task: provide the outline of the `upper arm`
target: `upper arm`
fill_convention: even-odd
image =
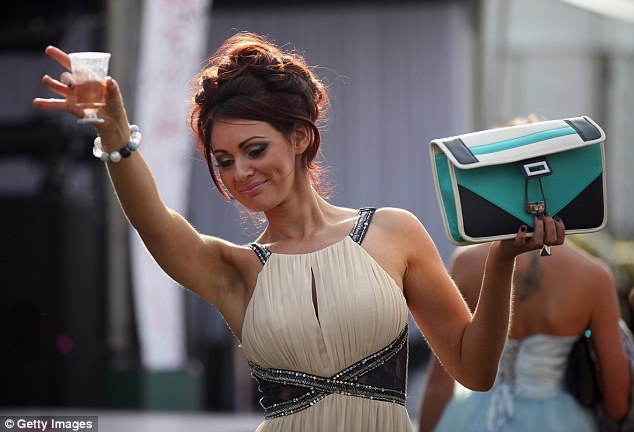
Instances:
[[[629,404],[631,381],[631,373],[623,345],[622,346],[619,327],[620,313],[614,278],[610,271],[603,266],[598,266],[590,280],[593,300],[593,307],[590,327],[593,337],[593,342],[600,365],[601,380],[603,388],[603,404],[608,414],[614,418],[621,418],[626,415]]]
[[[423,334],[434,352],[449,371],[456,368],[459,362],[462,337],[467,326],[471,321],[472,316],[461,295],[445,267],[433,241],[421,223],[413,216],[403,218],[400,240],[406,259],[406,270],[403,282],[404,294],[411,312]]]
[[[244,280],[243,273],[238,265],[240,261],[236,255],[241,253],[238,246],[218,238],[200,234],[189,222],[176,212],[168,209],[169,214],[162,229],[147,233],[138,232],[148,250],[158,264],[171,278],[184,287],[193,291],[217,306],[226,294],[228,285],[234,290],[243,285]]]

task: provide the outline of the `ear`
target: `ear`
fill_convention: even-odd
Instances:
[[[306,125],[299,123],[298,122],[295,126],[291,136],[291,144],[294,149],[296,154],[300,155],[304,153],[308,147],[312,138],[312,133]]]

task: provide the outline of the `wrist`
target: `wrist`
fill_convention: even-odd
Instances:
[[[498,240],[491,243],[488,256],[494,262],[502,265],[507,264],[513,265],[517,254],[513,249],[514,248],[505,247],[507,243]]]
[[[107,127],[96,127],[97,136],[101,138],[101,145],[104,150],[109,151],[114,151],[119,149],[129,141],[131,135],[130,124],[121,122],[116,124],[112,123]]]
[[[94,141],[93,151],[93,155],[104,162],[110,161],[116,163],[131,156],[133,152],[137,150],[140,144],[142,137],[138,126],[134,125],[129,125],[128,127],[130,135],[127,144],[121,145],[112,150],[112,145],[106,146],[103,142],[101,136],[97,136]]]

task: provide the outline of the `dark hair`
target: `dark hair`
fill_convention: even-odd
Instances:
[[[195,78],[192,95],[193,107],[189,118],[190,126],[195,134],[197,147],[204,156],[213,181],[222,195],[229,197],[214,169],[212,144],[210,138],[215,119],[233,118],[267,122],[290,140],[293,131],[298,124],[306,126],[310,134],[310,142],[302,157],[303,167],[308,173],[314,187],[320,193],[320,168],[315,159],[319,153],[321,138],[317,123],[323,119],[328,103],[326,88],[306,63],[302,56],[294,52],[285,52],[262,36],[246,32],[240,32],[226,40],[210,58],[205,67]]]

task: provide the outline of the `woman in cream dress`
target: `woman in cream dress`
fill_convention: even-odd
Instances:
[[[194,82],[190,122],[217,188],[253,212],[263,212],[268,224],[252,245],[240,245],[199,233],[183,217],[164,205],[141,150],[128,149],[131,130],[117,82],[108,78],[106,105],[98,112],[105,122],[97,124],[102,156],[123,211],[157,262],[173,279],[215,305],[243,346],[253,373],[263,392],[264,419],[260,431],[412,431],[405,407],[407,348],[407,314],[410,310],[417,324],[449,372],[467,387],[484,391],[492,386],[508,329],[513,266],[516,255],[542,247],[564,243],[564,223],[550,218],[536,221],[534,236],[527,238],[524,226],[514,240],[491,243],[488,254],[487,271],[478,310],[472,315],[448,274],[432,240],[419,220],[408,211],[391,208],[357,210],[333,206],[320,193],[318,156],[321,142],[319,127],[328,101],[325,87],[299,54],[283,51],[259,35],[239,33],[229,38],[214,54]],[[83,114],[76,104],[72,75],[65,71],[59,80],[45,76],[42,83],[62,98],[34,100],[38,108],[65,110],[79,116]],[[51,46],[45,53],[69,69],[68,54]],[[112,157],[118,152],[127,157]]]

